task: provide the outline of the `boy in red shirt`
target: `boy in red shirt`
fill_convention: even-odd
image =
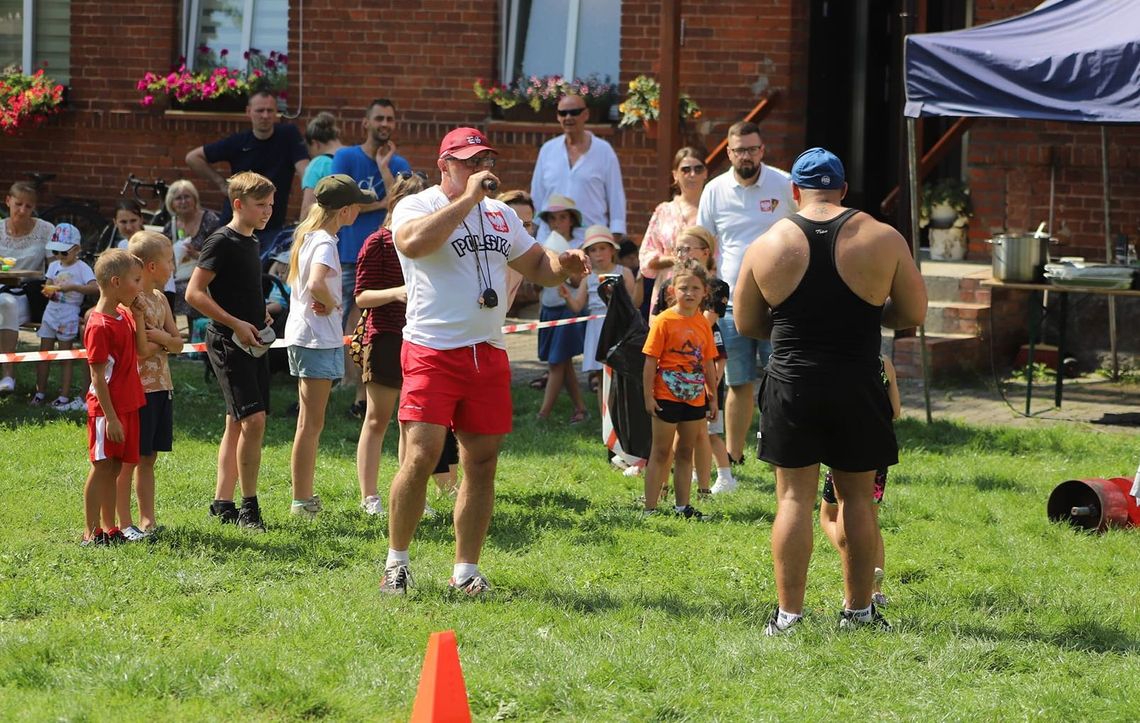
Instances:
[[[142,319],[143,307],[138,299],[142,290],[142,262],[126,250],[114,249],[103,252],[95,266],[94,272],[101,295],[86,324],[84,339],[92,383],[87,393],[89,454],[92,465],[84,490],[84,500],[86,524],[83,545],[103,545],[125,540],[122,532],[113,525],[116,497],[116,479],[123,463],[137,463],[139,458],[139,409],[146,401],[137,366],[138,351],[146,345],[145,326]],[[100,513],[111,525],[105,532],[100,526]]]

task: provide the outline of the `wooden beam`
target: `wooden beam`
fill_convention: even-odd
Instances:
[[[918,173],[918,183],[920,188],[922,182],[945,157],[964,133],[968,131],[977,119],[969,117],[963,117],[958,119],[922,158],[919,164]],[[889,215],[897,202],[901,191],[901,186],[895,186],[880,204],[880,212],[885,216]]]
[[[679,93],[681,0],[662,0],[660,23],[660,97],[656,159],[657,198],[662,199],[670,198],[672,159],[679,145]]]

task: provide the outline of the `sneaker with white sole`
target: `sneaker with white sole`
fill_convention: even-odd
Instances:
[[[311,520],[316,518],[323,508],[319,496],[315,494],[307,500],[303,501],[292,501],[290,508],[290,512],[292,515]]]
[[[150,538],[151,534],[140,529],[136,525],[131,525],[122,529],[122,533],[127,542],[138,542],[146,540]]]
[[[64,396],[59,396],[49,404],[53,410],[57,412],[66,412],[71,410],[72,399]]]
[[[380,592],[384,594],[395,595],[406,594],[408,589],[414,585],[413,579],[408,564],[397,563],[386,567],[379,586]]]
[[[379,495],[370,495],[361,502],[360,507],[368,516],[383,516],[385,512],[382,499]]]
[[[849,611],[845,609],[839,614],[839,628],[846,630],[865,628],[870,628],[886,632],[890,632],[893,628],[890,624],[882,615],[878,610],[876,606],[872,602],[870,616],[870,620],[862,620],[858,619],[853,611]]]
[[[0,396],[5,396],[12,393],[15,389],[15,381],[13,377],[7,376],[0,379]]]
[[[462,593],[469,597],[478,597],[488,593],[492,590],[490,583],[482,575],[478,573],[460,582],[453,577],[449,580],[448,586],[453,591]]]
[[[36,392],[29,400],[29,405],[35,407],[43,406],[46,402],[46,395],[42,392]]]
[[[787,635],[793,632],[795,627],[802,621],[802,617],[796,619],[791,623],[785,627],[779,627],[779,607],[777,606],[773,611],[766,624],[764,630],[764,634],[769,637],[774,637]]]
[[[723,477],[718,475],[717,479],[711,489],[712,494],[716,495],[733,492],[737,489],[738,481],[733,477]]]
[[[87,411],[87,400],[82,396],[77,396],[72,398],[71,404],[69,406],[69,411]]]

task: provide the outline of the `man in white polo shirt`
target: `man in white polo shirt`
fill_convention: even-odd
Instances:
[[[762,163],[765,149],[757,125],[751,122],[739,122],[729,128],[727,145],[731,169],[710,181],[703,190],[699,205],[697,223],[717,236],[717,266],[719,275],[734,290],[746,249],[776,222],[793,214],[796,209],[789,173]],[[725,374],[728,389],[725,412],[726,448],[734,464],[743,461],[745,443],[754,408],[754,387],[758,365],[766,365],[771,349],[771,342],[744,337],[736,331],[731,302],[720,326],[728,358]],[[723,487],[715,492],[731,491]]]
[[[477,565],[493,509],[495,472],[500,445],[512,425],[509,366],[501,329],[507,311],[507,265],[543,287],[561,284],[569,275],[589,272],[585,253],[571,249],[555,256],[533,240],[512,208],[488,195],[499,183],[493,172],[497,153],[478,129],[459,127],[444,136],[437,163],[442,183],[403,199],[392,212],[392,231],[407,287],[407,307],[401,354],[403,381],[398,416],[405,435],[403,459],[391,486],[388,555],[380,591],[400,595],[411,585],[408,550],[424,506],[428,479],[438,461],[448,427],[454,428],[459,443],[464,474],[455,507],[456,555],[450,587],[471,597],[491,590]]]

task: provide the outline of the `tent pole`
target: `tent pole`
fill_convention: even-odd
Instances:
[[[918,189],[918,176],[916,119],[907,117],[906,121],[907,129],[907,141],[910,231],[912,255],[917,265],[919,262],[919,235],[918,220],[919,216]],[[927,424],[932,423],[932,416],[930,396],[930,379],[925,331],[925,323],[919,325],[920,356],[922,372],[925,413]]]
[[[1113,253],[1110,210],[1110,193],[1107,127],[1102,124],[1100,128],[1101,138],[1104,224],[1106,263],[1113,264]],[[1116,313],[1115,296],[1108,295],[1108,311],[1110,352],[1112,361],[1112,380],[1119,381],[1119,365],[1116,328]]]

